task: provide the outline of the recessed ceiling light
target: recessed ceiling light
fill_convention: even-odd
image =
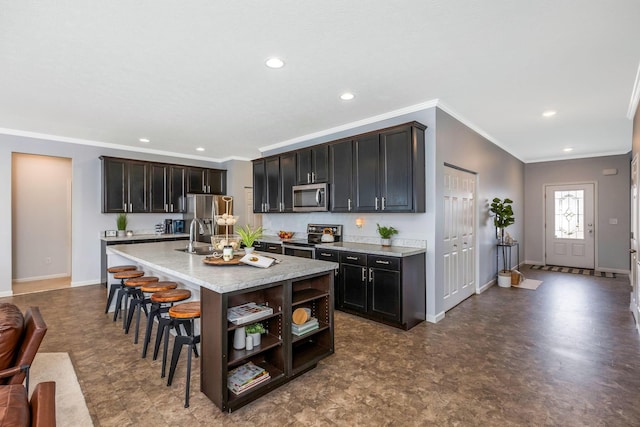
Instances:
[[[355,95],[351,93],[348,92],[341,94],[340,99],[341,99],[346,101],[354,99]]]
[[[204,149],[206,148],[201,147],[197,147],[196,150],[201,152],[206,150]]]
[[[284,62],[281,58],[273,57],[266,60],[265,65],[270,68],[276,69],[281,68],[284,66]]]
[[[139,138],[139,142],[144,143],[148,143],[151,141],[147,138]]]
[[[573,151],[573,148],[569,147],[565,148],[562,150],[565,152],[569,152]]]
[[[553,116],[557,114],[557,112],[553,110],[547,110],[542,113],[542,116],[548,118]]]

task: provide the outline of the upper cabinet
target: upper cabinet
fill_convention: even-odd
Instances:
[[[296,184],[326,183],[329,179],[328,147],[326,144],[296,151]]]
[[[220,195],[226,194],[226,171],[217,169],[209,169],[194,167],[189,167],[187,171],[187,193],[219,194]]]
[[[253,187],[254,195],[253,200],[255,213],[264,213],[293,212],[293,203],[292,188],[296,181],[295,152],[259,159],[253,162]]]
[[[199,187],[190,192],[220,194],[226,194],[226,170],[197,168],[179,165],[149,162],[102,156],[102,165],[103,182],[102,191],[103,197],[102,212],[107,213],[181,213],[186,211],[186,193],[191,189],[190,184],[198,183]]]
[[[144,162],[133,161],[106,157],[102,158],[103,168],[103,212],[120,213],[128,213],[147,212],[149,207],[148,202],[148,177],[149,164]]]

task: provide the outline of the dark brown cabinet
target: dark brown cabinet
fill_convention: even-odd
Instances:
[[[340,253],[337,251],[318,248],[315,251],[315,259],[326,261],[338,263],[340,262]],[[334,275],[335,275],[334,280],[335,285],[334,290],[335,297],[334,300],[334,306],[338,306],[342,298],[340,283],[340,270],[339,268],[335,270]]]
[[[353,145],[351,140],[347,140],[329,145],[330,179],[330,199],[332,212],[348,212],[352,211],[353,190],[353,174],[352,170],[353,164]]]
[[[181,166],[175,166],[163,164],[152,164],[150,167],[150,212],[157,213],[181,213],[186,211],[186,205],[185,192],[186,188],[185,184],[186,168]]]
[[[226,194],[226,170],[210,169],[194,167],[189,167],[187,171],[187,193],[193,193],[216,194],[221,195]]]
[[[329,178],[328,157],[328,145],[321,145],[296,151],[296,178],[297,184],[303,184],[322,183],[327,182]]]
[[[409,329],[425,319],[426,308],[425,257],[423,253],[405,257],[394,257],[356,252],[340,251],[339,256],[340,263],[339,274],[336,280],[336,308],[340,310],[404,329]],[[328,251],[318,248],[316,253]],[[329,258],[329,253],[323,258]]]
[[[276,156],[260,159],[253,162],[253,171],[254,213],[264,213],[293,212],[293,201],[292,188],[295,183],[295,153],[291,152]]]
[[[149,164],[145,162],[105,157],[101,157],[102,162],[103,180],[102,194],[103,196],[102,211],[105,213],[128,213],[149,212],[149,207],[148,190],[149,186],[148,182],[149,178]]]

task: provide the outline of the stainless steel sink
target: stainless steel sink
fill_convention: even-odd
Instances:
[[[214,251],[211,247],[207,246],[203,246],[201,247],[196,247],[194,248],[194,252],[188,252],[188,248],[181,248],[175,249],[176,251],[194,254],[195,255],[212,255]]]

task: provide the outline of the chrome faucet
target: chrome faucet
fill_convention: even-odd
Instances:
[[[203,235],[205,227],[202,221],[198,218],[193,218],[190,225],[189,230],[189,241],[187,250],[190,254],[195,252],[194,242],[196,241],[196,232],[197,232]],[[196,231],[194,227],[199,226],[199,229]]]

